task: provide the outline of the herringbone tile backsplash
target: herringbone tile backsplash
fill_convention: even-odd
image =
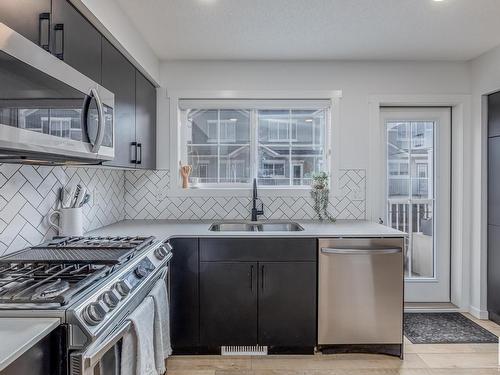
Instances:
[[[84,230],[91,230],[124,219],[124,171],[111,169],[79,167],[52,167],[9,164],[0,164],[0,255],[31,245],[35,245],[55,235],[57,231],[49,224],[47,215],[58,207],[58,189],[64,185],[81,183],[91,194],[90,203],[83,207]]]
[[[251,197],[176,197],[165,193],[169,187],[170,181],[170,175],[168,171],[127,171],[125,177],[125,207],[126,217],[132,219],[248,219],[250,214],[251,202]],[[366,219],[366,213],[365,191],[366,187],[366,171],[362,169],[346,169],[340,171],[339,186],[341,194],[331,200],[330,211],[335,218],[342,219]],[[312,199],[307,196],[295,197],[266,197],[261,197],[265,207],[265,218],[272,219],[316,219]]]
[[[91,201],[83,207],[84,221],[84,230],[90,230],[125,219],[243,219],[249,217],[251,202],[250,197],[198,197],[174,196],[169,193],[170,179],[170,171],[128,171],[113,169],[86,167],[52,167],[6,164],[0,164],[0,255],[31,245],[35,245],[55,235],[56,231],[48,222],[48,214],[58,207],[58,195],[59,188],[68,184],[83,184],[91,194]],[[331,200],[330,211],[338,219],[366,219],[365,199],[366,179],[365,170],[357,169],[340,170],[339,186],[341,194]],[[265,217],[269,219],[315,219],[312,200],[308,196],[294,197],[268,197],[262,196],[265,207]]]

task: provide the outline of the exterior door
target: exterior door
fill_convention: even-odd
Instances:
[[[383,155],[385,168],[385,186],[383,199],[386,201],[385,210],[381,215],[387,225],[408,233],[405,256],[405,302],[450,302],[450,250],[451,164],[451,108],[382,108],[381,113],[381,128],[383,133],[384,145]]]

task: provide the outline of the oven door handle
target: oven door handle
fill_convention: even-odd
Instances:
[[[132,326],[132,321],[126,320],[121,326],[114,331],[101,342],[97,343],[89,348],[82,356],[83,363],[85,368],[92,368],[99,363],[103,356],[115,345],[128,333]]]

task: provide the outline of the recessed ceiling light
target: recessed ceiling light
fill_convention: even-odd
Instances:
[[[313,119],[306,119],[305,122],[312,123],[313,121]]]
[[[235,118],[230,118],[229,121],[233,122],[237,122],[237,119]]]
[[[435,2],[442,2],[445,0],[432,0]]]

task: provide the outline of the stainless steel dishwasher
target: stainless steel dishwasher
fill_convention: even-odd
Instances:
[[[403,260],[404,238],[364,238],[320,239],[318,247],[319,257],[318,330],[318,346],[320,350],[332,352],[360,351],[377,352],[402,356],[403,332],[403,303],[404,285]]]

